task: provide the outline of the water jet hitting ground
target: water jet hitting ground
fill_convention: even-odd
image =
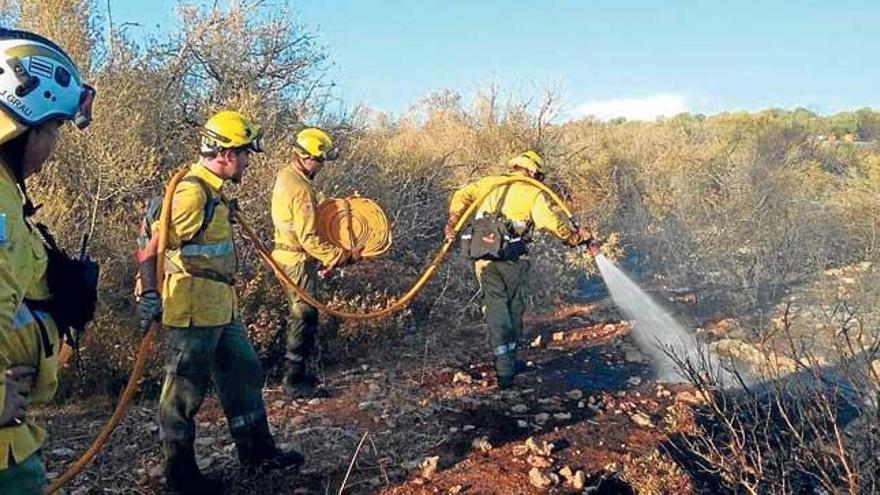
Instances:
[[[704,347],[699,344],[695,337],[670,314],[659,305],[621,270],[603,255],[598,255],[595,259],[601,274],[615,303],[632,325],[631,335],[640,349],[650,356],[659,381],[676,382],[683,380],[675,361],[669,356],[670,352],[682,360],[688,360],[693,363],[707,363],[718,372],[717,360],[707,355]]]

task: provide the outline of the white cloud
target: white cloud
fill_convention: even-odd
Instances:
[[[590,101],[577,106],[570,113],[570,117],[574,119],[592,116],[600,120],[607,120],[624,116],[627,120],[653,120],[661,116],[671,116],[688,111],[688,100],[684,95],[668,94],[658,94],[639,98],[624,98],[605,100]]]

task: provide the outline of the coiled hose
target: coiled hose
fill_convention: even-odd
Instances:
[[[270,251],[249,225],[238,210],[232,209],[231,213],[247,238],[253,243],[261,259],[275,274],[281,283],[310,305],[327,314],[344,319],[365,320],[382,318],[402,309],[414,298],[434,274],[456,238],[445,240],[429,265],[409,290],[385,308],[371,313],[357,313],[338,310],[327,306],[309,295],[291,279],[271,256]],[[160,327],[160,322],[153,322],[141,341],[131,375],[111,417],[102,429],[87,451],[48,487],[47,493],[54,493],[83,470],[103,447],[110,435],[123,417],[139,385],[147,358],[151,352],[154,338]],[[165,190],[160,217],[157,262],[157,285],[161,289],[164,278],[164,262],[173,196],[179,182],[187,173],[187,169],[181,169],[172,177]],[[471,204],[455,225],[456,236],[488,196],[495,188],[516,182],[529,183],[548,194],[553,201],[568,217],[573,224],[577,225],[570,210],[553,191],[540,182],[525,176],[510,176],[505,178]],[[355,248],[365,237],[358,234],[359,222],[352,220],[352,203],[348,204],[348,237],[338,233],[337,242],[354,241]],[[390,247],[390,234],[386,245],[365,243],[364,249],[370,248],[383,252]],[[329,225],[336,225],[341,229],[342,221],[324,221]],[[339,216],[327,213],[328,218]],[[352,198],[347,201],[353,201],[358,198]]]
[[[355,196],[343,199],[327,199],[320,204],[316,211],[316,226],[319,237],[328,241],[337,247],[351,251],[358,251],[361,258],[371,258],[385,253],[391,246],[392,242],[390,225],[382,209],[374,202],[366,198]]]

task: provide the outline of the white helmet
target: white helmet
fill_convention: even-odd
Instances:
[[[0,109],[24,127],[35,127],[50,119],[72,120],[80,130],[86,128],[91,121],[91,107],[96,93],[92,87],[83,83],[79,70],[65,51],[48,39],[29,32],[0,28]]]

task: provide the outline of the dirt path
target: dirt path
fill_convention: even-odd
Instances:
[[[466,328],[449,334],[439,328],[409,336],[359,361],[326,373],[332,397],[294,403],[284,401],[277,386],[269,385],[264,392],[270,420],[279,441],[305,450],[308,463],[299,471],[261,475],[240,472],[217,399],[209,396],[200,412],[197,445],[200,463],[207,472],[223,477],[229,486],[227,493],[338,493],[358,443],[367,434],[346,482],[345,493],[419,494],[424,493],[581,493],[557,473],[565,467],[583,473],[583,483],[595,493],[692,493],[691,482],[659,447],[674,433],[689,426],[687,408],[676,403],[677,389],[654,384],[650,367],[628,339],[629,328],[604,304],[574,307],[527,320],[531,337],[541,335],[541,342],[522,353],[530,368],[516,378],[514,391],[498,392],[482,327]],[[95,464],[68,487],[71,493],[159,493],[161,485],[155,399],[135,405]],[[105,417],[109,404],[43,408],[39,421],[50,424],[51,441],[46,453],[49,471],[55,474],[83,449]],[[524,442],[531,437],[536,445],[554,445],[548,456],[522,451]],[[438,456],[436,473],[420,468],[426,458]]]

